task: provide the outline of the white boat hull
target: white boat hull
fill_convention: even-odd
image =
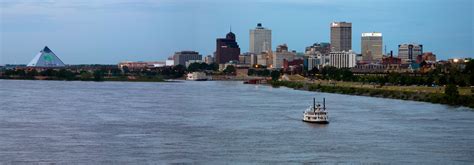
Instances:
[[[329,121],[323,120],[309,120],[303,119],[302,121],[310,123],[325,124],[329,124]]]
[[[328,124],[329,123],[328,118],[326,114],[327,113],[322,113],[325,115],[314,115],[318,113],[313,112],[307,112],[305,113],[304,113],[302,121],[312,123],[324,124]]]

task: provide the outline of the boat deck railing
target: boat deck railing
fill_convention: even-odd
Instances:
[[[320,112],[316,111],[318,112],[311,112],[313,111],[310,112],[306,111],[305,113],[308,115],[326,115],[327,113],[323,111],[318,111]]]

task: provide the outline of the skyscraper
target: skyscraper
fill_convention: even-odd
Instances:
[[[340,51],[347,51],[352,50],[352,23],[346,22],[334,22],[332,23],[331,24],[331,51],[339,52]]]
[[[226,38],[218,38],[216,41],[216,50],[215,59],[217,64],[224,64],[230,61],[237,61],[239,60],[240,50],[238,43],[236,41],[236,37],[234,33],[230,32],[226,35]]]
[[[397,47],[399,47],[398,56],[401,59],[402,63],[411,63],[415,61],[417,56],[423,54],[423,45],[419,44],[402,44]]]
[[[383,56],[382,52],[382,48],[383,42],[382,33],[373,32],[371,33],[362,33],[361,42],[361,46],[362,60],[368,62],[381,61]]]
[[[259,54],[263,52],[268,52],[272,50],[272,43],[271,30],[263,27],[261,23],[258,23],[256,28],[255,29],[251,29],[249,35],[250,33],[250,39],[249,52],[252,53]]]

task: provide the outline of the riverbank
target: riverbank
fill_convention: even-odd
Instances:
[[[377,88],[353,87],[346,86],[342,86],[330,85],[318,83],[305,82],[285,81],[271,81],[268,83],[274,87],[286,86],[284,87],[292,88],[298,90],[316,91],[317,92],[333,93],[364,96],[397,99],[418,101],[459,106],[464,106],[474,108],[474,97],[471,95],[460,95],[454,98],[443,93],[437,93],[414,91],[406,91],[393,89]]]
[[[103,77],[98,79],[92,78],[83,78],[79,77],[69,78],[62,78],[47,76],[22,77],[18,76],[9,76],[11,77],[0,76],[0,79],[11,80],[45,80],[68,81],[113,81],[136,82],[172,82],[176,80],[186,80],[185,76],[171,79],[165,79],[160,76],[119,76]],[[210,80],[213,81],[245,81],[253,79],[269,79],[264,77],[250,76],[238,76],[218,75],[212,75]]]
[[[64,81],[94,81],[99,82],[106,81],[110,81],[131,82],[168,82],[168,80],[166,80],[160,77],[154,76],[149,77],[145,76],[134,76],[106,77],[96,78],[98,79],[90,78],[63,78],[44,76],[35,76],[33,77],[0,77],[0,79],[7,80],[43,80]]]

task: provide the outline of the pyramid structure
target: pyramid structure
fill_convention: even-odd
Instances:
[[[45,48],[40,51],[27,66],[32,67],[64,67],[65,65],[46,45]]]

